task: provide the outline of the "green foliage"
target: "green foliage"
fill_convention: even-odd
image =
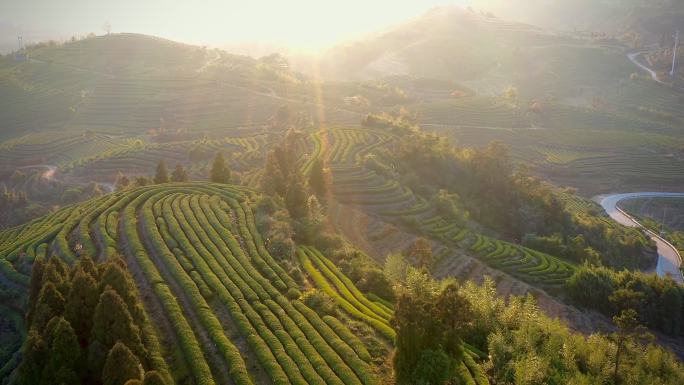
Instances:
[[[441,384],[457,375],[457,364],[463,357],[462,341],[467,334],[472,316],[469,301],[459,292],[459,288],[453,282],[444,287],[434,282],[424,273],[410,273],[405,286],[399,289],[392,325],[397,333],[395,354],[393,358],[396,384]]]
[[[432,252],[432,246],[430,242],[425,238],[419,236],[412,244],[407,251],[407,255],[409,259],[416,262],[418,266],[422,267],[429,270],[432,266],[434,259]]]
[[[529,175],[524,169],[516,170],[505,145],[494,142],[482,148],[474,149],[455,146],[445,137],[416,131],[400,137],[396,144],[380,152],[381,157],[396,167],[395,173],[416,191],[433,196],[432,202],[448,220],[464,225],[470,217],[482,224],[513,239],[525,239],[527,244],[547,253],[569,259],[577,263],[589,260],[620,268],[648,267],[653,262],[653,258],[643,258],[644,252],[650,248],[649,243],[638,231],[612,224],[596,212],[578,211],[571,206],[566,194],[537,178]]]
[[[309,185],[313,192],[319,197],[324,198],[328,192],[329,188],[330,180],[329,170],[326,169],[324,160],[321,158],[316,158],[313,162],[311,168],[309,172]]]
[[[29,384],[55,384],[100,383],[103,378],[103,369],[108,352],[116,344],[124,344],[133,356],[138,368],[155,368],[165,375],[166,365],[159,355],[159,347],[151,334],[141,332],[143,326],[147,332],[147,319],[138,300],[135,287],[124,267],[125,263],[117,257],[112,257],[109,262],[96,266],[89,257],[84,256],[71,268],[53,256],[46,261],[39,259],[34,265],[29,293],[28,325],[29,335],[23,349],[24,358],[19,368],[19,382]],[[137,317],[131,317],[129,306],[119,293],[129,302]],[[115,365],[109,369],[109,377],[114,371]],[[124,384],[123,380],[115,383]]]
[[[169,178],[167,168],[165,162],[162,160],[160,160],[157,165],[157,166],[154,178],[154,183],[157,184],[167,183],[169,182]]]
[[[214,158],[211,169],[210,174],[210,181],[217,183],[229,183],[231,179],[231,173],[229,168],[222,153],[218,152]]]
[[[187,182],[188,180],[188,176],[187,172],[180,163],[175,166],[174,170],[171,175],[171,181],[176,182]]]
[[[130,313],[124,301],[116,291],[110,288],[106,288],[101,294],[93,316],[93,325],[91,333],[92,344],[97,343],[99,347],[107,351],[118,342],[122,342],[140,357],[146,357],[146,353],[141,341],[140,329],[136,326]],[[93,364],[97,368],[100,363],[96,360]]]
[[[670,335],[676,336],[684,334],[684,289],[669,278],[661,278],[653,274],[648,274],[624,270],[619,272],[603,267],[594,267],[586,265],[579,268],[576,272],[568,281],[566,286],[569,294],[576,303],[584,307],[595,309],[609,316],[616,316],[621,310],[632,308],[638,312],[640,321],[652,328]]]
[[[383,271],[385,275],[390,282],[395,283],[401,282],[405,279],[408,266],[409,266],[403,254],[401,253],[392,253],[387,255],[385,262]]]
[[[142,384],[143,385],[167,385],[163,377],[159,372],[155,371],[149,371],[144,374],[144,378]]]
[[[306,305],[317,312],[320,316],[330,315],[335,316],[337,313],[337,305],[333,298],[332,298],[324,292],[316,289],[305,292],[302,300]]]
[[[425,349],[420,352],[420,356],[416,363],[411,376],[413,384],[428,385],[438,385],[446,383],[454,377],[458,363],[454,358],[449,356],[445,351],[441,350],[434,351],[429,349]]]
[[[47,329],[49,333],[47,336],[47,342],[50,346],[48,354],[49,358],[43,372],[43,384],[55,383],[60,384],[71,384],[79,382],[79,368],[82,355],[77,336],[68,321],[61,317],[55,317],[49,323]]]
[[[482,287],[469,282],[461,287],[461,293],[472,306],[472,325],[467,336],[469,342],[488,353],[490,359],[482,365],[488,368],[488,374],[493,383],[525,383],[532,384],[555,383],[576,383],[585,384],[612,383],[617,345],[613,339],[600,334],[587,336],[572,332],[559,321],[550,319],[538,309],[533,297],[510,297],[506,302],[496,294],[496,289],[492,280],[486,277]],[[654,383],[677,384],[684,375],[684,368],[673,355],[662,348],[650,344],[644,345],[629,343],[629,348],[624,350],[624,358],[630,365],[621,365],[622,378],[627,379],[623,384],[649,384]],[[652,364],[654,357],[659,357],[657,366]]]
[[[142,378],[142,374],[141,365],[137,358],[125,344],[117,342],[108,352],[103,371],[102,379],[103,385],[124,385],[129,379],[138,379]]]
[[[74,329],[76,334],[79,338],[80,343],[83,345],[90,340],[90,334],[92,327],[93,317],[99,298],[99,291],[95,279],[88,273],[81,269],[77,269],[72,279],[69,293],[66,299],[65,316]]]

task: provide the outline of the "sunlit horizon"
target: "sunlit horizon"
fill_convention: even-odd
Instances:
[[[26,42],[31,43],[47,39],[65,39],[90,33],[103,34],[106,25],[110,25],[113,33],[127,32],[152,35],[186,43],[219,47],[244,44],[282,46],[305,51],[317,51],[347,40],[359,37],[421,14],[436,6],[454,5],[466,6],[470,0],[438,0],[397,2],[382,0],[372,2],[353,0],[342,3],[326,1],[302,0],[287,2],[264,0],[245,2],[209,0],[201,4],[186,2],[170,2],[159,0],[137,2],[130,0],[111,2],[72,0],[65,2],[40,0],[29,3],[7,2],[0,4],[0,29],[5,36],[5,44],[17,39],[15,35],[23,34]]]

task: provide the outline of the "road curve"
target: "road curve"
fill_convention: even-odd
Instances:
[[[684,285],[684,279],[680,270],[681,262],[681,257],[675,247],[657,234],[645,228],[634,218],[622,210],[617,206],[620,201],[625,199],[663,197],[669,197],[684,198],[684,193],[644,192],[639,192],[635,193],[629,193],[605,195],[595,196],[594,200],[599,203],[610,217],[619,223],[626,226],[642,228],[657,245],[658,259],[656,270],[659,276],[669,276],[679,283]]]
[[[649,52],[651,51],[642,51],[638,52],[633,52],[628,54],[627,56],[631,62],[644,71],[648,72],[653,80],[660,83],[665,83],[659,80],[656,72],[642,63],[638,60],[638,57],[645,53]]]

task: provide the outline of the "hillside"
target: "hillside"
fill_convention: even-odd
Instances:
[[[680,190],[684,187],[684,99],[680,91],[639,75],[621,43],[580,33],[548,30],[454,7],[445,7],[334,50],[321,59],[321,76],[296,72],[281,54],[253,58],[138,34],[111,34],[29,46],[30,61],[0,57],[0,245],[0,331],[0,376],[7,385],[70,383],[126,385],[219,384],[427,384],[570,383],[679,384],[684,375],[679,357],[684,356],[684,289],[670,278],[657,276],[658,246],[644,231],[617,223],[590,197],[629,189]],[[128,335],[121,342],[103,332],[108,321],[116,336]]]

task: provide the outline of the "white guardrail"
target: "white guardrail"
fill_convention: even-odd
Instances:
[[[615,205],[616,210],[617,210],[632,221],[638,226],[646,232],[652,237],[656,238],[662,242],[667,246],[673,250],[679,259],[680,267],[682,266],[682,257],[678,249],[668,241],[662,237],[646,227],[641,224],[638,220],[621,208],[619,206],[619,202],[626,199],[631,199],[627,197],[617,201]],[[684,274],[681,278],[684,279]],[[680,269],[680,276],[682,273]]]

